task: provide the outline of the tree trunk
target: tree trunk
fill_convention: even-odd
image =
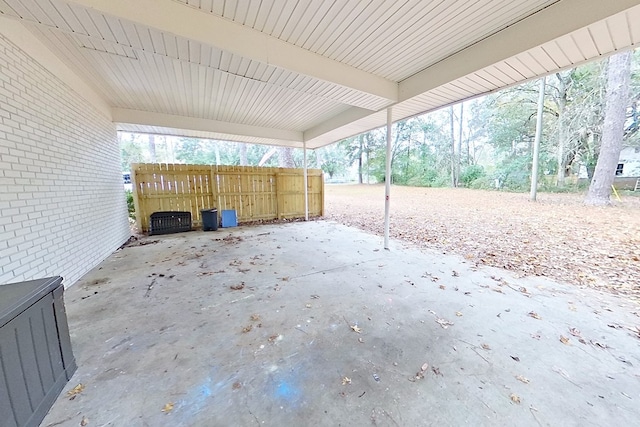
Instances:
[[[358,137],[359,146],[358,157],[358,180],[359,184],[363,184],[363,158],[362,160],[363,152],[364,138],[364,134],[360,134]]]
[[[462,154],[463,132],[463,121],[464,105],[461,101],[460,105],[459,126],[458,130],[459,130],[457,145],[456,162],[456,172],[457,182],[459,184],[462,159]]]
[[[150,156],[150,161],[151,163],[155,163],[157,162],[156,149],[155,139],[155,135],[149,134],[148,137],[148,144]]]
[[[240,143],[239,151],[240,163],[241,166],[247,166],[248,163],[247,158],[247,144],[243,143]]]
[[[277,149],[276,147],[272,147],[264,154],[258,164],[258,166],[262,166],[276,153]]]
[[[370,166],[369,168],[370,162],[370,151],[368,148],[366,151],[366,164],[367,170],[366,174],[367,180],[366,178],[367,184],[370,184]]]
[[[295,166],[293,159],[293,152],[291,147],[278,147],[279,162],[279,166],[285,168],[294,168]]]
[[[451,142],[450,147],[451,147],[450,151],[451,159],[451,183],[452,187],[457,187],[456,165],[455,146],[456,142],[454,132],[454,115],[453,106],[449,106],[450,124],[450,132]]]
[[[220,165],[221,163],[221,158],[220,154],[219,145],[218,143],[214,143],[215,162],[216,165]]]
[[[539,160],[539,151],[542,134],[544,103],[545,93],[546,77],[543,77],[540,81],[539,95],[537,109],[537,113],[536,130],[533,151],[530,193],[530,201],[537,201],[538,168]]]
[[[566,139],[567,128],[565,121],[565,113],[567,101],[567,85],[563,76],[559,73],[555,73],[558,81],[558,90],[559,94],[558,99],[558,140],[557,163],[557,174],[556,187],[563,187],[565,184],[565,163],[564,159],[565,155],[564,150]]]
[[[631,60],[632,52],[628,51],[611,56],[608,61],[606,94],[604,120],[600,150],[595,170],[585,201],[589,205],[606,205],[610,204],[611,189],[615,176],[616,169],[622,147],[622,142],[628,101],[631,69]]]

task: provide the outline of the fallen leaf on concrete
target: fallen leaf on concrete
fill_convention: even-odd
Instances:
[[[89,419],[84,416],[83,416],[80,422],[80,426],[82,426],[83,427],[88,425],[89,421]]]
[[[167,402],[162,409],[162,412],[168,413],[172,411],[174,407],[174,403],[170,402]]]
[[[440,286],[439,284],[439,288],[443,290],[447,289],[446,288],[446,286],[441,284]]]
[[[578,337],[582,336],[581,335],[580,331],[575,328],[570,328],[569,331],[571,335]]]
[[[257,314],[252,314],[250,318],[252,322],[253,321],[258,321],[260,320],[260,316]]]
[[[486,350],[490,350],[491,349],[489,345],[485,343],[481,344],[481,347]]]
[[[251,331],[253,327],[253,325],[249,325],[247,326],[242,329],[242,333],[247,333]]]
[[[451,326],[455,324],[445,319],[439,319],[441,318],[437,319],[436,318],[436,323],[438,323],[443,329],[447,329],[450,325]]]
[[[455,313],[457,317],[462,317],[463,315],[462,313],[458,311],[458,312]]]
[[[224,270],[219,270],[217,271],[211,271],[201,272],[197,274],[197,276],[201,276],[212,275],[218,273],[223,273],[226,271]]]
[[[357,333],[361,333],[362,331],[362,329],[357,326],[357,324],[355,325],[351,325],[350,327],[353,331]]]
[[[517,375],[519,376],[515,376],[517,377],[515,378],[523,383],[527,384],[531,381],[525,377],[521,375]]]
[[[243,289],[245,285],[244,282],[239,283],[241,284],[232,285],[231,284],[230,289],[235,290],[241,290]]]
[[[345,377],[342,378],[342,385],[346,385],[351,384],[351,380],[350,378],[345,376]]]
[[[540,320],[541,318],[536,312],[532,311],[528,313],[529,316],[535,319],[536,319]]]
[[[564,337],[562,334],[559,339],[560,339],[560,340],[563,344],[568,345],[570,340],[568,339],[570,338]]]
[[[519,396],[513,393],[510,396],[511,401],[517,404],[520,404],[521,402],[521,400]]]
[[[80,383],[77,385],[72,389],[67,392],[67,396],[70,397],[74,397],[83,391],[85,387],[82,383]]]

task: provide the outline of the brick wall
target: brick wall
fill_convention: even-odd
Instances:
[[[105,258],[128,238],[129,231],[120,165],[120,157],[114,124],[38,63],[0,34],[0,284],[57,275],[63,276],[68,287]]]

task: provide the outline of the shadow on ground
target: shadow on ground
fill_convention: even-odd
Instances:
[[[457,256],[416,250],[396,242],[391,251],[381,250],[381,238],[331,222],[313,222],[247,227],[146,238],[157,243],[125,248],[117,252],[66,292],[67,311],[78,370],[42,424],[47,426],[114,426],[343,425],[411,426],[428,425],[634,425],[640,417],[639,308],[615,296],[555,283],[543,278],[516,278],[508,272],[488,267],[478,269]],[[71,397],[64,393],[81,383],[85,389]]]

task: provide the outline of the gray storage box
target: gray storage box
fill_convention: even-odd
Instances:
[[[63,297],[64,289],[61,276],[6,285],[0,285],[0,424],[7,427],[38,426],[76,369],[75,359],[72,352]]]

